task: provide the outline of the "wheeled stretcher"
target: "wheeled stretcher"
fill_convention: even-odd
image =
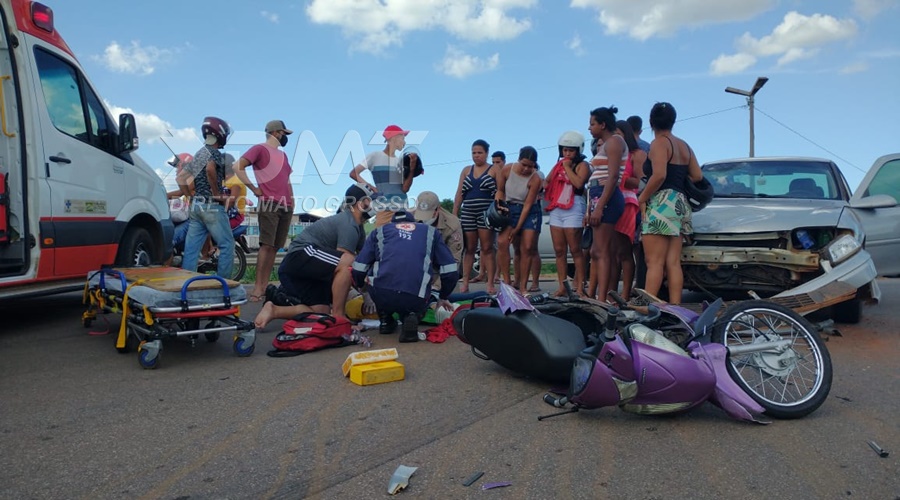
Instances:
[[[104,269],[90,273],[84,288],[84,302],[89,305],[82,318],[83,325],[88,328],[99,313],[120,313],[122,318],[116,341],[116,348],[121,354],[137,350],[139,363],[144,369],[156,369],[159,365],[164,339],[187,337],[193,345],[201,334],[210,342],[217,341],[221,332],[231,332],[233,336],[233,350],[240,357],[251,356],[255,347],[255,331],[253,323],[240,319],[240,305],[247,302],[246,292],[240,283],[215,276],[206,275],[170,267],[145,267],[147,268]]]

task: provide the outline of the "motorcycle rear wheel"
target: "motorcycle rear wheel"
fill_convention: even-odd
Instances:
[[[788,419],[800,418],[814,411],[827,399],[832,383],[832,364],[828,350],[814,327],[804,318],[790,309],[767,301],[752,300],[739,302],[728,307],[715,323],[712,334],[712,341],[728,347],[772,340],[792,340],[790,347],[783,353],[763,352],[729,355],[727,369],[732,378],[756,401],[765,408],[765,414],[775,418]]]

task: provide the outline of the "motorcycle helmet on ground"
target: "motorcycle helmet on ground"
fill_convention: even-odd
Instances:
[[[563,158],[563,148],[567,147],[570,148],[576,148],[579,156],[583,154],[585,138],[582,134],[576,131],[567,131],[562,134],[558,140],[559,152],[559,157]]]
[[[506,202],[500,202],[495,200],[485,211],[484,216],[486,225],[491,229],[499,232],[509,225],[508,207],[506,209]]]
[[[688,178],[685,179],[684,188],[684,193],[693,212],[697,212],[703,209],[714,198],[714,189],[711,183],[704,177],[699,181],[693,182]]]
[[[217,142],[214,143],[218,148],[222,148],[226,145],[228,137],[230,136],[232,131],[227,122],[217,117],[209,116],[204,118],[201,130],[204,140],[207,140],[209,136],[213,136]]]

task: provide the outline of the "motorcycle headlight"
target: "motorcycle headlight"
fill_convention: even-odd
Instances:
[[[854,237],[849,234],[844,234],[831,242],[827,248],[829,259],[833,265],[836,265],[855,254],[861,247],[859,242]]]
[[[571,375],[570,388],[570,396],[578,395],[584,390],[591,376],[595,361],[593,357],[585,357],[579,356],[575,359]]]

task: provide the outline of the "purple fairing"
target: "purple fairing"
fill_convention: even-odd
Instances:
[[[583,354],[576,358],[572,376],[573,377],[571,390],[575,389],[576,378],[587,376],[587,365],[594,365],[586,383],[580,384],[583,388],[580,393],[571,395],[570,400],[574,403],[589,408],[597,408],[617,405],[628,401],[636,395],[637,387],[634,378],[633,359],[629,350],[621,338],[617,336],[614,340],[609,341],[604,344],[596,360],[590,356]]]
[[[715,390],[709,398],[710,402],[721,408],[730,416],[737,419],[752,421],[758,423],[770,423],[756,418],[766,410],[754,400],[732,379],[727,369],[727,348],[720,344],[701,344],[693,342],[687,347],[693,356],[704,361],[714,369],[716,377]]]
[[[636,361],[635,365],[639,394],[629,403],[635,405],[677,405],[678,410],[686,409],[700,404],[707,399],[713,391],[716,384],[716,374],[709,364],[690,357],[683,350],[679,353],[638,342],[632,342],[631,347]]]
[[[533,305],[514,288],[506,283],[501,283],[498,291],[497,298],[498,306],[504,314],[508,314],[514,311],[521,310],[534,311]]]

